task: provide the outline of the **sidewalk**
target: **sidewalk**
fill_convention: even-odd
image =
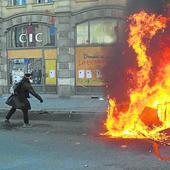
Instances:
[[[40,103],[37,99],[30,95],[31,97],[29,100],[31,104],[32,109],[30,110],[33,112],[37,111],[39,112],[43,112],[62,113],[71,113],[84,114],[89,113],[96,114],[106,112],[107,106],[107,100],[102,97],[104,96],[88,96],[84,95],[78,96],[80,95],[74,96],[69,97],[71,98],[62,98],[57,95],[53,94],[41,94],[42,97],[44,101],[43,103]],[[6,94],[1,96],[0,97],[0,112],[4,111],[9,110],[10,107],[4,103],[10,94]]]

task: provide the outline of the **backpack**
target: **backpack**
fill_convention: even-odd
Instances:
[[[15,83],[11,86],[9,90],[10,92],[10,94],[17,94],[19,89],[21,85],[21,82],[16,82],[18,83]]]

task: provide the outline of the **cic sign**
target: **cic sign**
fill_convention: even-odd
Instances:
[[[42,42],[43,41],[42,38],[42,34],[44,33],[38,33],[34,35],[35,34],[30,33],[28,34],[21,34],[19,37],[19,41],[22,43],[28,42],[27,41],[31,43],[32,42],[34,41],[34,38],[36,42]]]

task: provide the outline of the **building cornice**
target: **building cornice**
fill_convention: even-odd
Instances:
[[[55,14],[50,12],[51,11],[33,11],[29,12],[25,12],[14,14],[11,16],[5,17],[7,18],[2,18],[3,21],[8,21],[14,18],[25,16],[36,15],[40,15],[44,16],[55,17]]]
[[[73,11],[71,13],[73,16],[76,15],[87,12],[96,10],[109,9],[115,9],[124,11],[126,7],[127,6],[113,5],[99,5],[101,6],[96,6],[90,7],[86,8],[88,7],[79,10]]]
[[[81,14],[84,13],[91,11],[97,10],[108,9],[115,9],[124,11],[126,8],[126,6],[114,5],[101,5],[97,6],[92,6],[77,10],[73,10],[75,9],[65,12],[67,11],[55,11],[55,13],[57,16],[61,16],[66,14],[74,16],[75,15]]]

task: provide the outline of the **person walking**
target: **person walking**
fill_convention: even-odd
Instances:
[[[32,80],[31,74],[30,73],[26,73],[23,78],[18,84],[15,90],[14,89],[14,94],[10,95],[6,102],[7,105],[12,106],[10,110],[9,111],[6,116],[5,123],[9,124],[10,122],[9,120],[16,110],[17,109],[21,109],[23,113],[24,124],[23,127],[30,127],[28,114],[28,110],[32,109],[29,101],[27,98],[29,98],[29,94],[31,94],[36,98],[37,98],[42,104],[43,100],[40,95],[37,94],[34,90],[31,84]]]

